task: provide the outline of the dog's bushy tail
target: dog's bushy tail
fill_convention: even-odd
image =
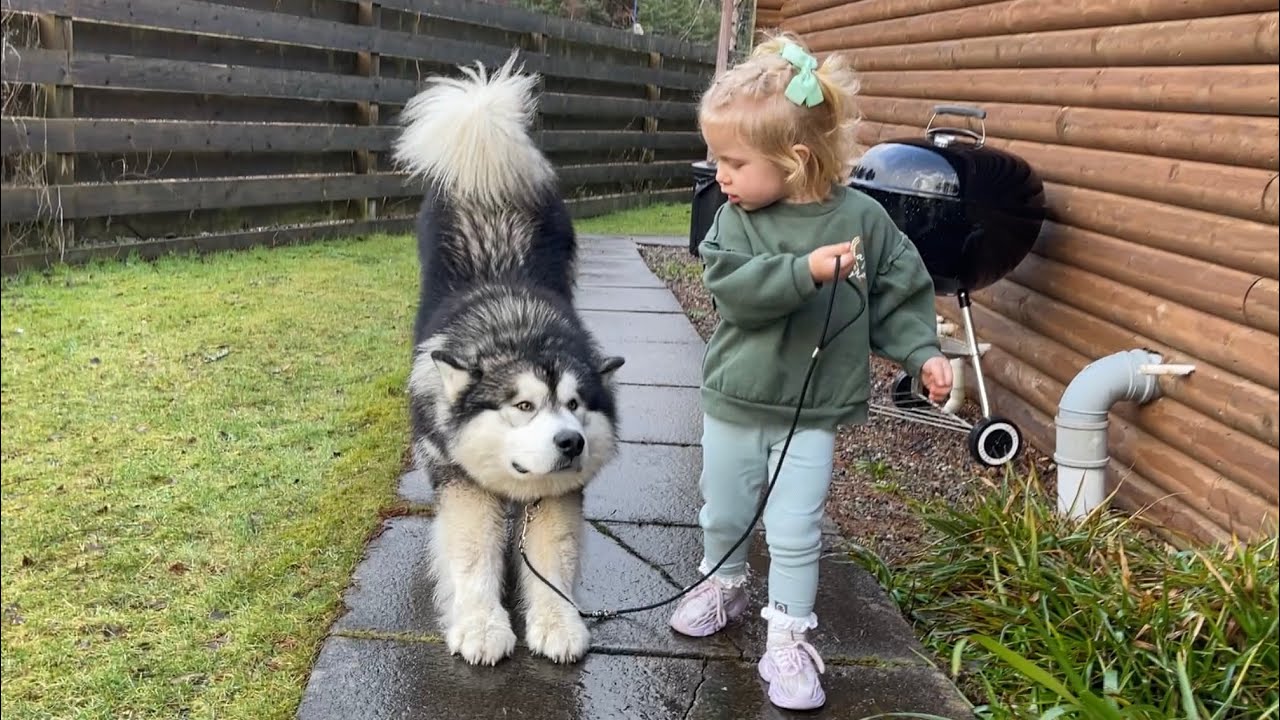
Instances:
[[[425,88],[408,101],[399,119],[405,128],[393,146],[395,162],[405,170],[432,183],[442,191],[453,196],[495,204],[526,201],[555,180],[554,170],[528,133],[536,108],[534,93],[539,77],[520,72],[515,53],[501,66],[490,74],[482,64],[461,68],[466,77],[436,77],[429,80]]]

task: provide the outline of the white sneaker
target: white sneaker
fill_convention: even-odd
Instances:
[[[681,598],[669,622],[671,627],[679,633],[693,637],[706,637],[722,630],[731,622],[741,617],[747,608],[749,599],[745,587],[748,577],[744,575],[739,577],[724,579],[712,576]],[[708,568],[705,562],[699,570],[704,575]]]
[[[807,618],[794,618],[766,606],[760,614],[769,622],[768,640],[765,653],[758,663],[758,670],[762,679],[769,684],[768,697],[776,707],[794,710],[809,710],[825,705],[825,694],[818,676],[826,671],[821,657],[814,647],[806,641],[806,630],[816,627],[816,617],[812,614]]]

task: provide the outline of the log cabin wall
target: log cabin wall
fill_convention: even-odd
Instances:
[[[776,29],[780,27],[784,17],[783,12],[784,0],[757,0],[755,10],[755,27],[757,31]]]
[[[1142,407],[1121,403],[1111,412],[1109,480],[1119,507],[1139,510],[1177,534],[1205,542],[1273,534],[1277,515],[1278,378],[1277,103],[1277,5],[1273,0],[871,0],[785,0],[782,27],[803,36],[819,56],[840,50],[853,59],[862,77],[860,142],[867,146],[890,138],[921,135],[935,102],[975,104],[986,109],[988,142],[1027,159],[1044,180],[1051,215],[1031,256],[1003,280],[974,296],[977,334],[993,346],[982,362],[995,410],[1015,421],[1038,449],[1052,454],[1056,406],[1065,387],[1087,362],[1127,348],[1150,347],[1169,361],[1196,365],[1190,378],[1161,378],[1162,398]],[[959,322],[954,298],[939,298],[939,313]]]

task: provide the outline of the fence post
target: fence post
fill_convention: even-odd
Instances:
[[[37,18],[41,48],[64,51],[70,68],[73,42],[73,21],[71,17],[42,14]],[[42,115],[49,118],[74,118],[74,92],[72,87],[67,85],[43,85],[39,87],[41,97]],[[73,154],[58,154],[46,158],[46,179],[51,186],[74,183],[75,158]]]
[[[655,114],[644,117],[644,132],[650,136],[650,141],[643,154],[643,162],[647,164],[654,162],[658,143],[657,136],[659,132],[659,117]],[[650,104],[650,111],[657,113],[654,105],[661,100],[661,87],[656,84],[645,84],[646,97]],[[663,63],[662,55],[658,52],[650,52],[648,56],[648,65],[650,69],[661,70]],[[650,205],[654,182],[646,183],[643,197],[645,205]]]
[[[381,27],[379,6],[371,0],[359,0],[357,11],[357,17],[359,26],[372,27],[376,30]],[[380,73],[380,61],[379,54],[375,52],[358,52],[356,59],[356,73],[365,77],[378,77]],[[373,101],[361,101],[356,104],[357,124],[376,127],[379,123],[379,104]],[[356,174],[365,174],[377,171],[377,153],[368,149],[355,151],[354,158],[354,166]],[[378,217],[377,198],[365,198],[357,212],[360,220],[371,220]]]
[[[42,48],[65,52],[67,68],[71,68],[73,48],[73,19],[69,16],[41,14],[37,16],[39,42]],[[71,118],[75,116],[73,86],[51,84],[35,86],[35,113],[46,118]],[[71,185],[75,183],[75,153],[47,153],[42,156],[44,181],[47,186]],[[75,224],[62,220],[60,212],[56,211],[50,219],[50,228],[57,245],[63,249],[72,244],[75,236]]]
[[[540,73],[535,91],[538,101],[537,105],[538,110],[533,120],[533,129],[535,133],[540,133],[544,126],[541,97],[545,91],[546,77]],[[526,35],[528,52],[546,56],[546,34],[541,32],[533,32]]]

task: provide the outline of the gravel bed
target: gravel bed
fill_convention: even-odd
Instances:
[[[913,422],[873,415],[866,425],[843,429],[837,436],[835,473],[826,511],[846,539],[873,550],[891,565],[924,547],[928,541],[925,529],[909,506],[910,501],[943,501],[957,504],[989,482],[1000,479],[1006,470],[986,468],[969,458],[966,436],[959,431],[935,428]],[[701,264],[686,248],[642,245],[638,248],[647,265],[671,290],[704,341],[708,339],[718,320],[700,278]],[[888,406],[890,387],[900,369],[891,362],[872,356],[873,403]],[[1027,473],[1033,465],[1041,478],[1050,477],[1051,461],[1029,446],[1015,462],[1017,473]],[[973,400],[960,410],[960,415],[972,423],[982,415]]]

